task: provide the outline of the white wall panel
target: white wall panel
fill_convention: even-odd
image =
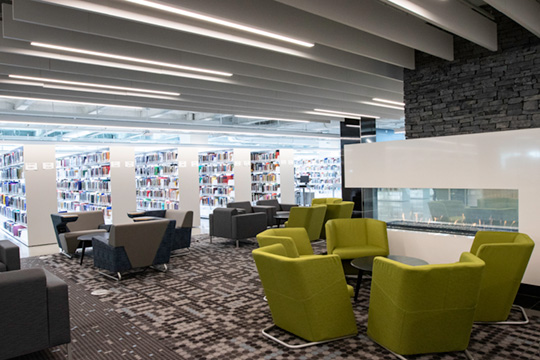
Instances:
[[[118,224],[133,223],[132,219],[128,218],[127,213],[136,210],[136,196],[135,165],[135,155],[133,147],[113,146],[110,149],[110,158],[111,170],[110,174],[111,182],[112,206],[112,216],[114,224]]]
[[[354,144],[345,146],[345,180],[348,187],[437,188],[517,189],[519,193],[519,231],[528,234],[535,242],[540,242],[539,210],[540,206],[540,129],[530,129],[500,132],[398,141],[370,144]],[[449,241],[443,246],[436,245],[433,251],[444,257],[431,257],[438,260],[456,261],[455,254],[470,249],[465,241]],[[414,241],[406,241],[403,245],[407,252],[412,255],[421,253],[425,247],[431,248],[437,242],[438,234],[427,234]],[[533,254],[524,278],[525,283],[540,285],[540,251],[537,247]]]
[[[190,147],[180,147],[178,150],[178,164],[179,188],[180,210],[192,210],[194,218],[193,221],[193,226],[197,227],[200,226],[199,186],[199,176],[198,149]]]

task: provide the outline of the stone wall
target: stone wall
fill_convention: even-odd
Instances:
[[[454,37],[455,61],[447,61],[416,51],[416,70],[405,70],[404,84],[405,102],[405,118],[406,138],[417,138],[507,130],[540,127],[540,39],[510,19],[493,9],[489,8],[496,18],[498,30],[498,51],[492,52],[459,37]]]

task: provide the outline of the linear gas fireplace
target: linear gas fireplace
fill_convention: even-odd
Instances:
[[[508,189],[445,189],[425,188],[421,189],[409,188],[377,188],[372,190],[373,217],[387,222],[388,228],[416,231],[422,231],[466,235],[473,235],[480,230],[517,232],[519,227],[518,206],[518,190]],[[364,203],[369,204],[370,200]]]

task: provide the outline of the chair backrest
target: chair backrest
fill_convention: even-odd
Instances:
[[[252,213],[253,211],[251,203],[248,201],[241,201],[239,202],[231,202],[227,204],[227,208],[231,208],[244,209],[246,213]]]
[[[277,199],[269,199],[267,200],[259,200],[257,201],[257,205],[270,206],[274,207],[278,211],[282,210],[281,209],[281,206]]]
[[[350,218],[352,217],[354,206],[354,202],[346,201],[341,201],[343,202],[333,203],[327,204],[327,210],[325,214],[324,225],[329,220],[333,219]],[[325,226],[323,225],[321,232],[320,238],[325,239],[326,237]]]
[[[191,228],[193,225],[193,211],[189,210],[190,211],[180,210],[166,210],[164,218],[177,221],[176,222],[176,228]]]
[[[309,341],[321,341],[357,333],[356,323],[350,300],[341,262],[338,256],[312,256],[297,258],[290,258],[286,256],[286,250],[282,244],[276,244],[253,250],[253,255],[271,312],[274,324],[281,328]]]
[[[153,263],[164,236],[167,227],[171,221],[165,220],[146,221],[126,224],[112,225],[109,236],[109,245],[116,247],[123,246],[133,268],[149,266],[153,265]]]
[[[257,235],[257,240],[260,247],[262,247],[278,243],[282,244],[286,248],[287,256],[293,258],[298,257],[301,255],[314,255],[307,232],[304,228],[298,227],[300,228],[285,228],[269,229],[262,232]]]
[[[320,234],[323,224],[326,211],[326,205],[315,205],[310,207],[293,207],[290,211],[289,219],[286,223],[286,227],[302,227],[306,229],[310,241],[317,240],[320,238]]]
[[[367,218],[353,218],[351,219],[335,219],[329,220],[326,224],[326,230],[327,250],[329,254],[333,253],[333,249],[337,247],[355,247],[359,246],[372,245],[380,247],[384,249],[388,252],[388,242],[387,227],[385,222],[379,220]]]
[[[459,263],[416,266],[407,265],[381,257],[376,257],[374,261],[368,318],[368,335],[378,343],[396,353],[404,355],[465,350],[468,346],[484,265],[484,261],[470,253],[463,253]]]
[[[102,211],[88,211],[84,212],[72,212],[61,215],[77,215],[78,219],[75,221],[67,224],[67,229],[71,232],[77,231],[97,229],[100,225],[105,224],[104,215]]]
[[[326,204],[330,204],[342,202],[342,199],[340,198],[315,198],[311,200],[311,205]]]
[[[532,239],[525,234],[520,233],[485,231],[478,231],[471,247],[471,252],[486,262],[486,266],[481,287],[475,321],[503,321],[507,319],[535,245]]]

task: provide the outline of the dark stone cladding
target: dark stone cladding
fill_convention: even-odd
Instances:
[[[455,60],[449,61],[416,51],[416,70],[406,70],[404,74],[405,122],[406,135],[407,139],[499,131],[540,127],[540,38],[492,8],[485,8],[495,16],[498,30],[498,51],[493,52],[460,37],[454,36]]]

